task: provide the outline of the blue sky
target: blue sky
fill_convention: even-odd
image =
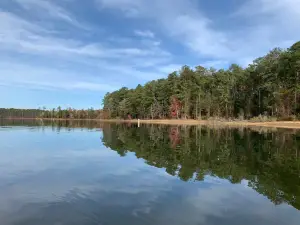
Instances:
[[[153,79],[165,77],[171,72],[178,69],[183,65],[222,68],[234,62],[246,67],[254,58],[261,56],[274,47],[288,47],[300,38],[300,0],[175,0],[0,0],[0,107],[12,107],[35,108],[45,106],[50,108],[55,106],[82,108],[92,107],[100,108],[104,94],[124,86],[132,88]]]

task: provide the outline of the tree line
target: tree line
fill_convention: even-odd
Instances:
[[[44,118],[65,119],[99,119],[102,117],[103,111],[99,109],[95,109],[91,108],[85,110],[83,109],[79,110],[71,108],[65,109],[63,109],[60,107],[55,108],[51,109],[47,109],[44,107],[41,109],[26,109],[4,108],[0,108],[0,118]]]
[[[279,130],[275,132],[265,131],[267,132],[255,131],[246,128],[234,129],[211,129],[199,126],[178,126],[174,127],[159,125],[141,125],[138,129],[137,125],[105,123],[103,127],[103,134],[102,141],[104,145],[117,152],[120,156],[124,157],[131,152],[138,158],[144,159],[147,164],[160,168],[164,168],[168,174],[179,177],[182,181],[203,181],[206,176],[216,176],[220,178],[229,180],[232,183],[240,183],[244,180],[248,180],[248,186],[267,197],[276,205],[284,203],[289,204],[300,210],[300,191],[299,187],[300,181],[300,164],[299,143],[296,132],[292,130]]]
[[[238,118],[247,119],[258,116],[266,116],[280,118],[294,118],[298,116],[300,112],[300,106],[299,102],[300,96],[300,42],[297,42],[287,49],[276,48],[272,50],[266,55],[256,59],[246,69],[236,64],[232,64],[228,69],[223,69],[217,70],[213,68],[208,69],[201,66],[198,66],[193,69],[188,66],[184,66],[178,71],[173,72],[165,79],[154,80],[149,82],[144,85],[139,85],[134,89],[129,89],[124,87],[111,93],[107,93],[103,99],[104,111],[103,117],[108,118],[129,118],[152,119],[179,118],[190,119],[207,119],[211,117]]]

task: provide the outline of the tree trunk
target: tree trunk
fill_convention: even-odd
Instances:
[[[297,92],[298,78],[298,73],[297,71],[296,78],[296,84],[295,88],[294,101],[294,107],[295,107],[294,111],[294,115],[296,115],[297,111]]]
[[[199,104],[199,118],[201,121],[201,93],[198,94]]]
[[[261,115],[261,99],[260,88],[259,91],[259,115]]]
[[[198,119],[198,100],[197,98],[196,105],[196,109],[195,118]]]

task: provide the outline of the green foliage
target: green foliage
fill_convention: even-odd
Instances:
[[[261,115],[265,115],[269,117],[289,117],[300,113],[299,97],[300,87],[300,42],[296,42],[291,48],[284,50],[276,48],[271,51],[266,55],[255,60],[245,69],[235,64],[231,65],[227,70],[222,69],[217,71],[213,68],[207,69],[199,65],[194,69],[184,65],[179,71],[169,74],[167,78],[148,82],[143,86],[140,85],[134,89],[123,88],[117,91],[107,94],[103,100],[104,110],[108,112],[110,118],[126,118],[129,113],[134,118],[156,119],[171,118],[174,111],[172,104],[172,99],[176,98],[181,106],[178,118],[200,119],[213,117],[232,118],[243,118],[247,119]]]

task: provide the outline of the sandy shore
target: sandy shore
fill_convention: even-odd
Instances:
[[[283,121],[265,122],[261,122],[239,121],[225,121],[203,120],[199,120],[169,119],[160,120],[154,119],[156,120],[140,120],[141,125],[142,124],[154,124],[177,125],[199,125],[216,126],[220,126],[243,127],[262,127],[277,128],[281,128],[300,129],[300,121]],[[138,120],[129,120],[109,119],[105,120],[101,119],[55,119],[46,118],[44,119],[28,118],[9,118],[9,120],[65,120],[72,120],[76,121],[76,120],[80,121],[80,120],[104,122],[131,123],[138,123]]]
[[[231,121],[229,122],[225,121],[221,121],[199,120],[140,120],[141,125],[142,124],[156,124],[177,125],[199,125],[218,126],[222,126],[243,127],[260,127],[281,128],[300,129],[300,121],[284,121],[264,122],[260,122],[238,121]],[[124,120],[103,120],[101,121],[122,122],[127,122],[138,123],[138,121],[136,120],[130,120],[132,121]]]

